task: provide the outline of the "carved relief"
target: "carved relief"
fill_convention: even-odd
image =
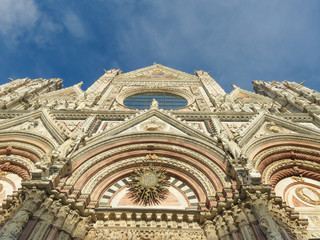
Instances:
[[[308,203],[314,205],[320,205],[320,195],[319,191],[313,188],[309,187],[299,187],[295,189],[295,192],[299,198]]]

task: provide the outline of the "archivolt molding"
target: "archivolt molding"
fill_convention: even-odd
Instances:
[[[269,148],[263,151],[256,155],[254,159],[251,160],[251,162],[255,167],[258,171],[262,172],[266,166],[270,164],[275,161],[277,161],[283,159],[301,159],[318,162],[320,161],[320,151],[318,150],[300,146],[296,146],[293,144],[290,146],[285,145],[283,146],[278,146],[271,148]]]
[[[41,151],[33,146],[31,146],[26,144],[22,144],[14,142],[8,142],[6,143],[0,143],[0,156],[3,155],[14,155],[21,156],[25,157],[29,159],[34,163],[38,162],[43,154],[45,153]]]
[[[82,190],[82,194],[90,194],[95,188],[99,183],[101,181],[106,177],[118,172],[122,169],[125,169],[131,166],[138,166],[147,163],[144,157],[138,157],[138,158],[122,160],[110,165],[106,168],[100,171],[88,180]],[[190,176],[194,176],[198,183],[202,185],[205,190],[207,195],[211,196],[215,195],[215,188],[207,177],[200,171],[194,167],[182,162],[178,162],[174,159],[164,158],[163,157],[155,162],[160,165],[165,167],[170,165],[170,168],[178,169],[190,174]]]
[[[260,162],[266,157],[276,153],[294,151],[301,152],[306,152],[320,156],[320,142],[319,138],[315,138],[303,135],[304,136],[292,134],[285,134],[287,135],[276,136],[278,135],[273,136],[269,136],[263,137],[248,146],[244,147],[244,151],[248,157],[253,166],[257,167]]]
[[[53,149],[57,146],[58,146],[54,141],[42,135],[33,132],[19,131],[0,131],[0,142],[6,142],[10,141],[17,142],[23,144],[34,146],[40,149],[44,152],[46,152]]]
[[[25,157],[21,156],[13,155],[15,156],[0,156],[0,164],[11,163],[15,165],[21,166],[29,171],[29,173],[37,169],[34,163],[29,159]]]
[[[262,174],[262,178],[263,182],[268,183],[273,176],[278,172],[282,171],[283,170],[289,172],[291,176],[298,175],[302,174],[302,171],[306,170],[308,171],[312,170],[315,174],[320,176],[319,171],[320,173],[320,164],[308,161],[302,160],[283,159],[276,162],[274,162],[266,167]],[[282,173],[280,181],[283,178],[282,175],[285,176]]]
[[[210,160],[207,156],[183,147],[166,144],[161,144],[157,143],[159,144],[154,144],[154,148],[153,152],[160,155],[158,156],[175,154],[180,160],[178,161],[183,161],[184,155],[187,158],[195,159],[210,169],[221,181],[224,186],[229,186],[231,182],[225,180],[226,176],[225,171],[225,166],[221,163]],[[99,162],[119,154],[125,153],[129,153],[132,151],[142,150],[146,150],[146,144],[134,144],[126,146],[121,146],[117,148],[113,148],[104,152],[101,154],[95,156],[89,160],[80,165],[75,165],[76,170],[73,173],[73,175],[78,176],[82,175],[89,169]],[[75,180],[71,181],[71,178],[70,181],[68,179],[68,184],[73,184]],[[167,152],[160,151],[162,150],[169,151]],[[191,162],[187,159],[184,159],[186,161]]]
[[[0,170],[7,172],[10,172],[16,174],[22,178],[23,179],[28,179],[30,178],[30,174],[27,169],[24,168],[18,165],[12,164],[11,162],[7,162],[2,164],[0,159]],[[8,179],[7,179],[7,180],[11,181]],[[14,187],[14,184],[13,185]]]
[[[219,147],[217,142],[212,139],[209,143],[192,137],[186,136],[181,136],[174,134],[165,133],[159,132],[152,132],[152,134],[148,133],[137,133],[118,136],[104,136],[104,134],[95,139],[88,140],[87,145],[75,152],[71,160],[73,165],[80,165],[76,163],[79,161],[83,162],[92,156],[100,153],[99,150],[104,151],[105,147],[108,146],[114,145],[118,146],[127,145],[129,149],[131,144],[140,142],[145,144],[145,148],[148,145],[152,145],[160,143],[166,143],[171,145],[180,146],[185,146],[201,153],[208,156],[210,155],[216,159],[224,159],[225,152]]]
[[[175,163],[172,165],[175,166],[178,162],[189,165],[197,169],[201,169],[202,174],[206,173],[207,177],[214,179],[219,179],[219,184],[216,180],[212,180],[216,185],[217,189],[221,183],[221,187],[230,187],[231,185],[229,179],[226,175],[225,171],[225,167],[222,162],[215,162],[206,156],[195,151],[179,146],[175,146],[167,144],[153,144],[155,150],[151,152],[158,154],[159,158],[168,157],[174,158]],[[113,162],[124,159],[128,162],[134,155],[137,156],[145,155],[149,152],[146,147],[146,144],[140,144],[134,144],[122,146],[118,147],[119,148],[114,147],[101,153],[96,155],[91,158],[84,161],[73,166],[74,170],[72,177],[67,180],[66,185],[73,185],[80,181],[80,178],[87,174],[86,178],[90,178],[88,170],[89,169],[97,168],[94,166],[99,163],[109,159],[109,162]],[[101,164],[109,165],[106,162]],[[100,163],[100,169],[102,166]],[[97,170],[91,170],[94,171],[99,171]],[[213,176],[217,176],[214,178]]]

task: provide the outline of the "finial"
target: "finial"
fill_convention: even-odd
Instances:
[[[76,85],[76,86],[81,87],[83,85],[83,81],[82,81],[77,84]]]
[[[231,84],[231,86],[235,89],[240,88],[234,84]]]

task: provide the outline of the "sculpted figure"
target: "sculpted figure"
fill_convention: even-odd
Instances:
[[[37,125],[37,123],[33,118],[29,120],[25,123],[20,126],[19,130],[30,130],[34,129]]]
[[[217,136],[219,141],[222,143],[223,147],[226,152],[230,153],[233,159],[238,159],[241,155],[241,149],[237,143],[228,135],[222,130],[220,130],[220,134]]]
[[[4,100],[0,100],[0,109],[6,109],[6,103],[8,103]]]
[[[55,226],[59,228],[61,228],[64,222],[66,217],[70,210],[71,209],[67,206],[62,206],[59,210],[56,216],[57,217],[53,224]]]
[[[62,229],[68,233],[70,233],[71,234],[73,230],[75,227],[75,226],[79,220],[79,216],[78,212],[74,210],[70,210],[68,214],[66,215],[66,219],[63,225]]]
[[[86,217],[88,218],[81,218],[79,222],[78,222],[76,227],[74,231],[74,237],[78,237],[82,239],[83,239],[86,234],[89,227],[90,217]]]
[[[34,215],[38,217],[41,217],[42,214],[49,209],[49,208],[53,202],[53,199],[51,198],[46,198],[44,202],[40,205],[40,208],[36,211]]]
[[[68,109],[72,109],[70,110],[76,109],[77,106],[76,99],[74,96],[69,102],[67,108]]]
[[[275,124],[274,122],[270,122],[267,127],[270,132],[275,133],[279,133],[284,129],[282,129]]]
[[[75,140],[71,145],[72,149],[70,154],[71,154],[77,150],[78,150],[81,144],[85,145],[86,143],[85,138],[86,138],[88,134],[85,131],[83,127],[80,132],[80,133],[77,134]]]
[[[159,108],[158,104],[158,100],[157,102],[156,99],[153,98],[152,103],[151,101],[150,109],[158,109]]]
[[[58,106],[54,109],[61,110],[67,109],[67,101],[65,99],[61,99],[58,103]]]
[[[57,150],[53,151],[53,156],[56,158],[60,157],[62,158],[66,157],[74,152],[79,149],[79,148],[81,144],[85,145],[85,138],[87,137],[87,133],[83,130],[85,129],[81,129],[79,133],[79,131],[74,133],[71,137],[62,144],[59,146]]]
[[[161,130],[161,126],[158,124],[157,124],[155,120],[151,120],[151,122],[146,125],[146,130],[149,131],[154,131]]]
[[[41,105],[38,100],[34,100],[36,101],[32,104],[32,108],[35,110],[40,108],[41,106]]]
[[[47,104],[47,108],[48,107],[52,109],[55,108],[58,104],[57,100],[53,100],[51,101]]]

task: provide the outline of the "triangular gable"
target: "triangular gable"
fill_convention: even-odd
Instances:
[[[235,101],[250,102],[267,102],[271,103],[275,101],[274,100],[268,97],[257,94],[240,88],[234,85],[233,84],[234,89],[230,94],[230,96],[231,100]]]
[[[168,67],[166,67],[160,64],[155,64],[153,65],[148,67],[122,74],[118,76],[119,78],[130,79],[146,79],[153,80],[151,79],[158,80],[170,80],[175,79],[192,80],[197,79],[197,77]]]
[[[63,98],[72,98],[80,96],[84,94],[80,87],[82,84],[82,82],[73,86],[65,88],[55,91],[43,94],[42,93],[39,97],[40,101],[42,99]]]
[[[16,117],[7,121],[0,123],[0,130],[21,131],[28,131],[46,136],[53,140],[59,144],[60,144],[66,140],[67,136],[63,133],[63,129],[57,125],[56,121],[47,109],[42,109],[35,112],[21,116]]]
[[[122,134],[126,134],[136,132],[155,132],[153,131],[167,132],[182,135],[186,135],[186,134],[177,128],[170,124],[155,116],[151,116],[151,117],[133,126],[122,132],[120,133]]]
[[[61,126],[62,126],[64,130],[70,132],[70,133],[75,131],[80,128],[81,128],[81,127],[85,121],[86,120],[81,120],[75,119],[77,120],[57,120],[58,124],[59,122]]]
[[[308,127],[300,125],[299,123],[295,123],[287,119],[286,119],[265,113],[260,113],[254,118],[250,122],[240,133],[240,137],[239,144],[243,145],[254,139],[256,139],[264,136],[273,135],[280,133],[285,134],[295,134],[316,135],[320,135],[320,130],[316,131]]]
[[[214,142],[213,138],[198,130],[193,128],[183,121],[171,115],[170,111],[152,109],[148,111],[144,111],[122,122],[117,125],[110,128],[106,131],[99,133],[89,140],[88,139],[88,143],[92,138],[95,142],[99,138],[103,138],[112,136],[117,135],[123,135],[133,133],[143,132],[148,133],[158,132],[175,134],[189,136],[193,136],[207,141]]]

